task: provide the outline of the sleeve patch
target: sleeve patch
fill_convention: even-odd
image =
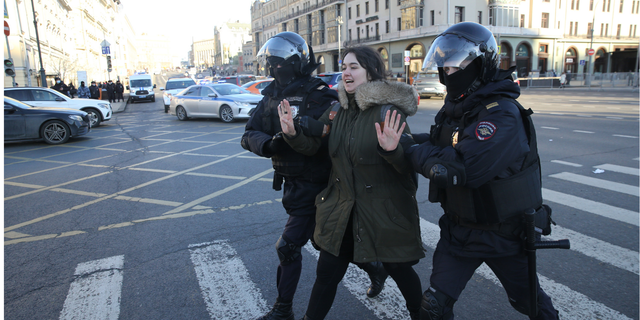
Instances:
[[[497,127],[491,122],[487,121],[481,121],[477,126],[475,132],[476,138],[480,141],[488,140],[489,139],[494,136],[495,132],[497,131]]]

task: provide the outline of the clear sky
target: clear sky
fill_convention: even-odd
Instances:
[[[186,59],[192,40],[213,38],[213,28],[230,20],[251,23],[250,8],[254,0],[157,0],[153,1],[143,0],[122,0],[125,11],[136,33],[161,34],[170,37],[174,48],[174,53],[180,57]]]

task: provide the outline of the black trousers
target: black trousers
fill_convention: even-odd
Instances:
[[[118,101],[124,101],[123,94],[122,92],[116,92],[116,98],[114,98]]]
[[[350,219],[342,244],[339,256],[335,256],[321,249],[316,271],[316,280],[313,287],[306,315],[309,319],[316,320],[324,319],[328,313],[335,298],[338,285],[346,273],[349,263],[353,261],[353,251],[354,245],[353,241],[352,224]],[[416,261],[401,263],[382,263],[385,269],[389,275],[396,283],[406,301],[407,308],[413,312],[418,312],[422,297],[422,289],[420,279],[412,266],[418,262]]]
[[[457,300],[477,268],[484,262],[495,274],[504,287],[510,302],[518,311],[525,312],[529,303],[528,268],[528,259],[524,253],[519,255],[499,258],[470,258],[451,255],[440,243],[444,240],[440,240],[433,257],[433,269],[430,281],[431,286]],[[539,315],[534,319],[559,319],[549,296],[537,285]],[[452,313],[449,319],[453,319]]]

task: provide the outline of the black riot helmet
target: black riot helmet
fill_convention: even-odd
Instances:
[[[448,86],[447,90],[450,94],[455,92],[455,96],[449,97],[453,101],[460,100],[477,90],[480,86],[493,80],[497,74],[500,58],[496,41],[491,31],[485,27],[475,22],[463,22],[451,26],[435,38],[430,48],[423,65],[425,71],[437,68],[440,76],[440,82]],[[444,67],[456,67],[460,70],[449,76],[444,71]],[[458,79],[454,82],[450,78],[455,75]],[[452,91],[449,87],[459,86]]]
[[[281,32],[271,38],[262,46],[257,55],[258,60],[265,66],[270,69],[274,67],[275,62],[281,63],[294,64],[296,74],[301,75],[306,75],[310,74],[320,65],[316,63],[312,49],[301,36],[293,32]]]

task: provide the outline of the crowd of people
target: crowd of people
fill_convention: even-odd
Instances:
[[[523,224],[524,211],[534,211],[540,230],[549,230],[551,209],[542,203],[540,164],[531,112],[519,104],[520,89],[511,76],[516,67],[501,71],[499,49],[491,31],[478,23],[464,22],[450,27],[434,39],[422,69],[436,69],[448,93],[431,129],[424,133],[412,134],[405,120],[417,112],[418,94],[414,88],[404,83],[387,79],[385,64],[377,51],[365,46],[346,48],[342,54],[342,81],[335,91],[309,75],[318,67],[312,49],[297,33],[281,32],[265,42],[257,56],[275,80],[261,92],[264,96],[246,126],[241,146],[259,156],[271,158],[274,167],[273,190],[283,190],[282,203],[289,217],[275,246],[280,261],[276,276],[277,297],[271,310],[258,319],[265,320],[294,320],[292,305],[302,266],[301,248],[309,241],[319,252],[315,280],[303,320],[322,320],[330,313],[337,289],[351,262],[369,273],[371,285],[365,293],[371,298],[379,294],[388,275],[393,278],[404,298],[411,319],[454,319],[454,305],[476,269],[485,262],[502,283],[512,307],[532,319],[558,319],[559,313],[533,273],[528,272],[530,255],[525,254],[524,241],[536,241],[541,236]],[[422,290],[421,276],[412,268],[424,256],[416,195],[418,184],[417,173],[429,179],[428,200],[441,205],[444,211],[439,221],[440,238],[435,251],[428,289]]]
[[[124,101],[123,92],[124,94],[124,86],[118,79],[115,83],[111,80],[106,81],[98,84],[96,81],[91,81],[91,86],[86,86],[84,81],[80,81],[80,85],[77,89],[72,82],[68,85],[63,82],[59,77],[55,77],[54,84],[51,88],[73,99],[76,94],[78,98],[84,98],[102,100],[103,96],[102,89],[104,88],[110,103]]]

